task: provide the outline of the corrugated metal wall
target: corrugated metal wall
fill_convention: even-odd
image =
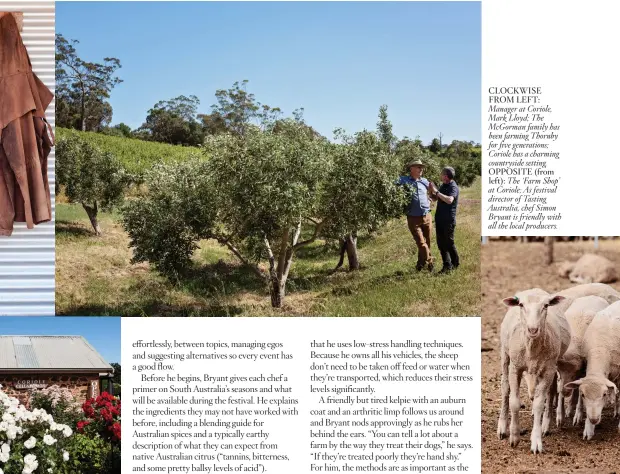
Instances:
[[[54,244],[55,238],[54,219],[49,223],[42,224],[31,230],[26,229],[25,224],[16,224],[13,236],[0,238],[0,316],[24,316],[55,315],[54,301],[55,285],[54,281],[55,255]],[[55,39],[55,1],[0,0],[0,11],[19,11],[24,13],[24,23],[22,37],[30,56],[34,71],[47,86],[54,92],[55,80],[54,47]],[[55,157],[53,149],[49,158],[49,175],[53,207],[54,205],[54,173]],[[54,127],[54,101],[47,110],[48,121]]]

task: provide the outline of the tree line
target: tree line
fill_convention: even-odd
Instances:
[[[216,101],[209,114],[199,113],[200,101],[196,96],[180,96],[170,99],[158,101],[147,113],[145,122],[135,130],[123,123],[111,125],[113,112],[109,99],[112,89],[123,82],[118,74],[121,64],[119,59],[111,57],[104,58],[103,62],[89,62],[80,58],[76,50],[77,40],[67,40],[60,34],[56,34],[56,70],[57,92],[56,120],[57,126],[76,130],[98,132],[104,134],[183,146],[201,146],[207,137],[227,133],[244,136],[249,127],[277,121],[283,117],[281,108],[261,103],[247,89],[248,81],[235,82],[230,89],[220,89],[215,92]],[[387,142],[391,149],[406,154],[412,154],[428,163],[427,173],[431,179],[437,179],[440,166],[448,163],[455,168],[459,182],[463,186],[469,185],[481,172],[481,146],[471,141],[454,140],[446,144],[436,137],[426,146],[419,138],[413,139],[406,137],[399,139],[392,136]],[[318,132],[304,122],[304,126],[312,133],[319,136]],[[303,115],[303,108],[293,112],[293,117]],[[391,129],[379,131],[384,134],[391,134]]]

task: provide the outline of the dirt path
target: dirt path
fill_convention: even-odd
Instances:
[[[595,438],[590,443],[581,439],[583,426],[576,428],[567,423],[561,432],[553,425],[551,434],[543,440],[545,453],[537,456],[529,452],[529,437],[532,424],[530,413],[530,404],[523,385],[521,395],[526,407],[520,412],[521,427],[529,430],[521,438],[519,446],[515,449],[510,448],[507,440],[499,441],[496,434],[498,413],[500,408],[499,341],[499,328],[506,310],[500,301],[520,290],[539,287],[551,292],[572,286],[569,281],[558,277],[555,267],[541,266],[543,254],[543,243],[491,242],[482,246],[482,355],[482,468],[484,473],[588,473],[605,474],[620,473],[620,434],[618,430],[618,419],[612,419],[614,413],[610,408],[605,412],[602,424],[597,427]],[[593,251],[593,242],[556,243],[555,249],[556,261],[575,260],[583,253]],[[616,241],[601,241],[600,253],[620,265],[620,243]],[[611,285],[620,291],[620,283]]]

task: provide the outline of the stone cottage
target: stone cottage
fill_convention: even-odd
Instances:
[[[99,396],[102,391],[113,392],[112,377],[115,369],[81,336],[0,336],[0,382],[3,391],[9,395],[17,398],[28,407],[31,390],[57,385],[69,389],[80,404],[88,398]]]

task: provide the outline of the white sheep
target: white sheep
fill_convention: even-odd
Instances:
[[[620,300],[620,293],[612,287],[603,283],[586,283],[568,288],[556,293],[559,295],[574,299],[587,296],[598,296],[602,298],[610,304]],[[526,373],[524,374],[527,385],[530,400],[533,400],[535,384],[535,378]],[[572,406],[574,407],[577,402],[574,399]],[[558,391],[559,393],[562,387],[558,387]]]
[[[620,293],[612,287],[603,283],[587,283],[578,285],[562,290],[556,294],[572,299],[588,296],[598,296],[606,300],[608,304],[618,301],[620,301]],[[569,405],[570,410],[566,413],[570,415],[575,408],[575,417],[573,419],[573,424],[577,424],[581,422],[583,410],[581,408],[581,399],[574,390],[572,399]],[[524,375],[528,390],[530,400],[534,399],[535,378],[526,373]],[[564,418],[563,407],[560,412],[556,411],[556,422],[560,428]],[[557,390],[558,394],[562,391],[563,386],[558,386]],[[577,406],[581,410],[576,410]]]
[[[620,301],[620,293],[612,287],[604,283],[587,283],[585,284],[577,285],[558,292],[556,293],[559,295],[574,299],[587,296],[598,296],[606,300],[609,305],[617,301]]]
[[[595,314],[608,306],[608,302],[599,296],[586,296],[576,298],[564,314],[566,319],[569,324],[571,333],[571,342],[566,352],[558,361],[558,403],[556,413],[557,426],[561,428],[564,417],[564,398],[572,396],[566,415],[570,416],[574,409],[575,413],[573,420],[574,425],[580,423],[582,414],[580,399],[578,392],[565,388],[567,384],[585,375],[586,355],[583,345],[584,335]]]
[[[557,374],[557,361],[566,351],[570,343],[570,328],[563,314],[573,300],[559,295],[550,295],[543,290],[536,288],[517,293],[514,297],[503,299],[504,304],[509,307],[501,326],[502,403],[498,425],[498,436],[502,440],[510,430],[510,446],[517,447],[520,435],[519,420],[520,401],[519,392],[522,377],[525,371],[535,379],[533,410],[534,417],[531,438],[531,452],[536,453],[543,452],[542,437],[549,432],[551,405],[554,392],[553,382]],[[508,419],[508,409],[510,408],[510,426]]]
[[[558,272],[561,276],[569,278],[573,283],[591,283],[595,282],[606,283],[613,282],[618,280],[618,273],[616,269],[615,264],[603,256],[595,254],[584,254],[579,260],[573,263],[565,262],[559,266]]]
[[[566,389],[578,389],[586,412],[586,420],[583,438],[589,440],[594,436],[595,426],[600,423],[603,408],[609,404],[613,405],[616,413],[618,409],[618,389],[616,384],[620,379],[620,302],[616,302],[596,314],[586,331],[584,337],[584,349],[587,356],[587,368],[585,377],[567,384]]]

